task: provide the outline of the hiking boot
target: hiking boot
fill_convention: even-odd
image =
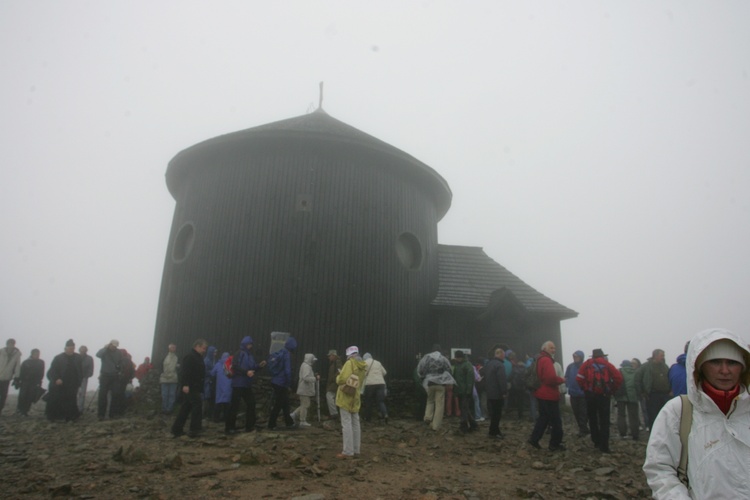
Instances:
[[[541,448],[541,447],[538,442],[535,442],[530,439],[527,441],[527,445],[528,444],[535,448],[540,450]]]
[[[299,422],[298,426],[302,428],[305,427],[312,427],[310,426],[312,425],[307,422]]]

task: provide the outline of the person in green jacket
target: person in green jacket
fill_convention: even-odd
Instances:
[[[366,364],[360,356],[358,346],[351,346],[346,349],[347,360],[336,378],[337,387],[336,404],[339,408],[342,429],[343,451],[335,456],[341,459],[350,459],[360,454],[361,432],[359,414],[361,403],[361,394],[360,389],[364,381]],[[355,390],[350,394],[346,393],[343,386],[352,386]]]
[[[619,433],[622,439],[626,438],[628,427],[630,428],[630,435],[632,439],[637,441],[639,436],[639,399],[636,387],[635,375],[636,371],[629,360],[624,360],[621,364],[620,372],[623,378],[623,383],[615,395],[617,403],[617,425]]]
[[[457,350],[455,353],[456,364],[454,368],[454,377],[456,381],[456,386],[455,391],[459,399],[460,411],[460,430],[462,433],[473,432],[477,430],[478,426],[472,413],[474,380],[475,380],[473,367],[462,350]]]

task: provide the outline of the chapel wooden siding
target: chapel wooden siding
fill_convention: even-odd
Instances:
[[[164,356],[168,343],[175,342],[184,353],[196,337],[206,338],[220,350],[235,351],[243,335],[253,335],[257,351],[267,351],[270,331],[289,331],[299,342],[299,353],[311,352],[321,359],[317,369],[324,369],[327,349],[359,345],[362,352],[371,351],[395,375],[409,376],[415,355],[431,332],[431,303],[438,289],[437,223],[450,207],[451,193],[445,181],[431,168],[403,152],[319,111],[302,116],[215,138],[182,151],[170,162],[165,179],[176,203],[163,274],[153,351],[157,364]]]

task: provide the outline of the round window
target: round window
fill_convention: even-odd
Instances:
[[[422,250],[421,245],[417,237],[411,233],[405,232],[398,236],[396,243],[396,253],[400,262],[406,269],[413,270],[419,269],[422,263]]]
[[[172,256],[174,262],[177,263],[183,262],[191,253],[194,243],[194,227],[192,223],[188,222],[183,225],[179,230],[175,239],[173,247]]]

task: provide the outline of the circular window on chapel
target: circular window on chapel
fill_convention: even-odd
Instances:
[[[194,244],[194,225],[190,222],[186,222],[179,230],[175,239],[172,251],[172,258],[175,263],[182,263],[190,254]]]
[[[397,256],[402,265],[409,270],[417,270],[421,267],[422,261],[422,247],[417,237],[413,233],[405,232],[398,236],[395,247]]]

